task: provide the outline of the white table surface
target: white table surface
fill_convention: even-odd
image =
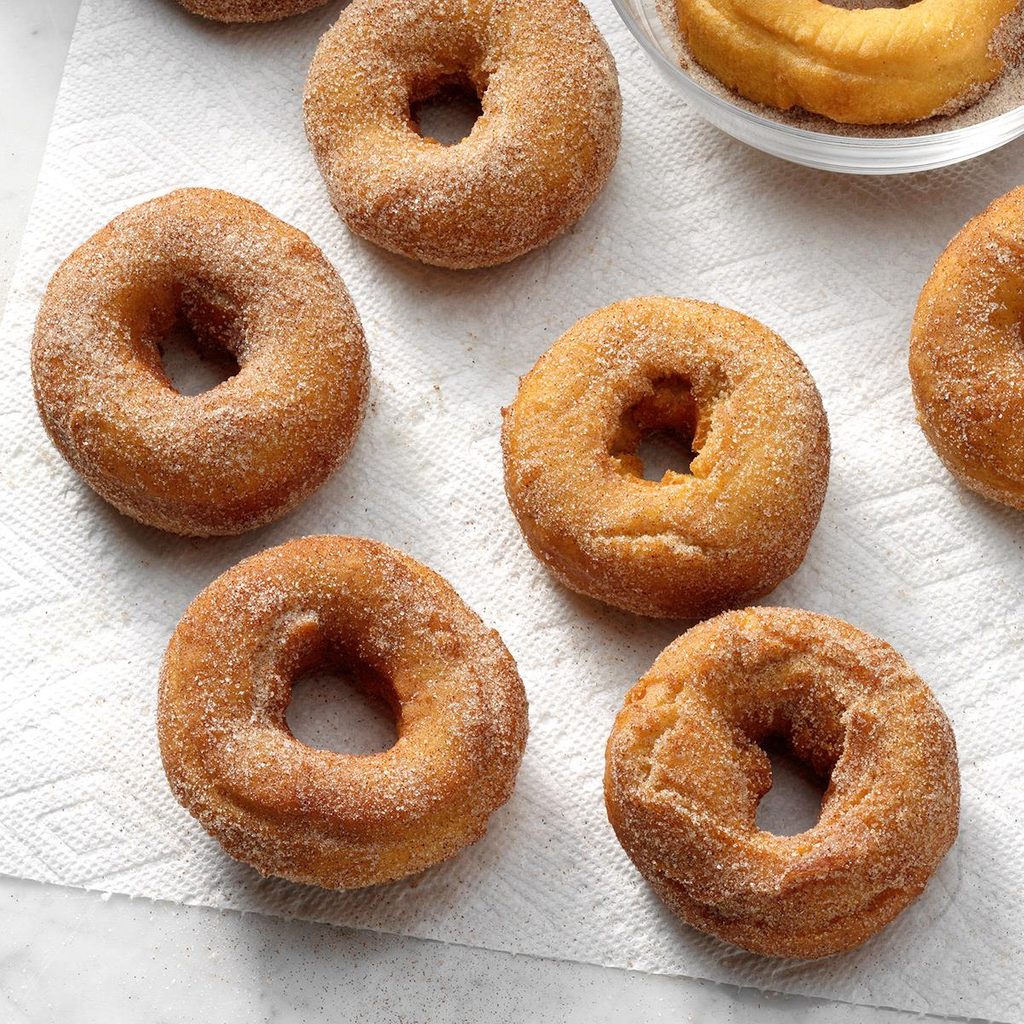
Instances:
[[[763,993],[688,979],[656,976],[257,916],[101,895],[0,876],[0,1022],[189,1022],[198,1017],[223,1024],[245,1021],[475,1021],[700,1022],[704,1024],[805,1022],[809,1024],[898,1024],[917,1015]],[[23,232],[79,0],[0,0],[0,306],[4,301]]]

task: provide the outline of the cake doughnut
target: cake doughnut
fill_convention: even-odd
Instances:
[[[845,123],[868,125],[906,123],[951,113],[973,103],[1002,72],[1011,56],[1012,34],[1005,19],[1017,9],[1019,0],[931,0],[882,6],[866,2],[829,3],[822,0],[674,0],[679,27],[695,60],[725,85],[751,101],[784,110],[796,107]]]
[[[605,791],[608,818],[628,856],[670,909],[693,927],[755,953],[811,959],[855,948],[890,922],[921,893],[959,831],[959,776],[954,736],[947,718],[928,687],[894,649],[842,621],[809,612],[778,608],[755,608],[725,614],[698,625],[671,644],[627,695],[607,745]],[[770,760],[758,744],[770,736],[785,739],[795,755],[829,780],[817,825],[795,836],[779,836],[757,828],[757,804],[772,785]]]
[[[351,230],[384,248],[430,264],[452,268],[482,267],[506,262],[550,241],[581,216],[608,179],[619,144],[621,104],[613,56],[579,0],[354,0],[320,42],[311,66],[305,93],[305,130],[334,206]],[[478,95],[482,111],[469,136],[448,147],[420,134],[411,107],[456,85]]]
[[[358,888],[402,878],[451,857],[484,835],[490,815],[510,798],[527,738],[527,704],[515,663],[496,632],[488,630],[441,577],[402,553],[374,541],[334,536],[298,539],[248,558],[215,580],[192,602],[173,634],[163,662],[159,696],[158,733],[164,768],[175,797],[232,856],[263,873],[333,889]],[[324,667],[345,671],[361,686],[387,700],[395,712],[398,737],[394,747],[382,753],[358,756],[311,748],[295,739],[284,720],[293,682],[305,672]]]
[[[830,449],[827,422],[818,391],[801,361],[782,339],[753,319],[725,308],[693,300],[656,297],[619,302],[585,317],[562,336],[522,380],[514,404],[505,410],[502,436],[506,493],[532,552],[569,588],[628,611],[650,616],[696,618],[750,602],[772,590],[800,566],[819,516],[827,483]],[[687,472],[666,471],[660,481],[643,480],[643,464],[635,452],[649,431],[674,431],[695,453]]]
[[[61,454],[95,491],[124,513],[144,523],[179,534],[199,536],[240,533],[284,515],[314,491],[346,457],[358,430],[368,392],[369,362],[361,324],[341,279],[309,238],[255,204],[225,192],[190,187],[130,208],[74,251],[57,270],[46,289],[32,344],[32,373],[37,405],[45,428]],[[230,353],[238,362],[239,372],[207,392],[189,397],[175,390],[161,363],[160,344],[180,322],[192,327],[198,348]]]
[[[918,417],[926,437],[950,472],[964,485],[985,497],[1024,510],[1024,375],[1022,323],[1024,319],[1024,187],[1003,196],[963,228],[940,257],[921,294],[912,326],[909,366]]]
[[[275,21],[306,12],[325,5],[330,0],[177,0],[181,5],[191,12],[209,19],[227,23],[258,23]]]

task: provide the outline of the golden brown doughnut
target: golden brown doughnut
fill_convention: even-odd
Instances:
[[[695,627],[671,644],[627,695],[607,746],[605,788],[608,817],[627,854],[666,904],[692,926],[756,953],[813,959],[856,947],[887,924],[917,897],[958,834],[959,778],[954,737],[948,720],[928,687],[890,646],[837,619],[792,609],[754,608],[722,615]],[[795,836],[779,836],[760,830],[754,820],[758,803],[772,785],[770,762],[759,744],[768,737],[785,738],[796,755],[829,781],[818,824]]]
[[[443,267],[468,268],[503,263],[547,242],[577,220],[605,184],[618,150],[621,108],[614,60],[585,8],[576,0],[354,0],[320,43],[311,66],[304,98],[307,135],[336,210],[354,232],[389,250]],[[470,135],[449,147],[420,135],[410,108],[456,82],[477,93],[483,110]]]
[[[963,484],[986,497],[1024,510],[1024,337],[1021,326],[1024,315],[1024,188],[1019,188],[1000,198],[963,228],[940,257],[921,294],[913,324],[909,365],[918,416],[925,435],[948,469]]]
[[[193,601],[170,639],[161,674],[158,731],[165,772],[176,798],[231,855],[264,873],[330,888],[357,888],[403,877],[447,859],[483,836],[490,814],[510,798],[528,734],[526,698],[515,664],[496,632],[488,630],[441,577],[402,553],[372,540],[324,536],[292,541],[249,558],[218,578]],[[306,671],[323,666],[345,669],[364,687],[386,698],[394,709],[399,739],[391,749],[367,757],[310,748],[295,739],[284,720],[293,682]]]
[[[257,23],[275,21],[312,10],[325,5],[330,0],[177,0],[180,4],[192,13],[217,21],[229,23]]]
[[[1000,31],[1005,19],[1017,9],[1020,0],[921,0],[911,4],[869,5],[874,9],[849,9],[856,4],[835,5],[821,0],[674,0],[680,28],[697,62],[722,82],[750,100],[784,110],[799,107],[844,123],[868,125],[911,122],[955,111],[973,102],[1004,70],[1006,57]]]
[[[506,492],[532,551],[570,588],[628,611],[662,617],[701,617],[763,596],[796,570],[803,558],[823,503],[829,467],[829,430],[817,389],[797,355],[772,331],[742,314],[698,301],[658,297],[623,301],[587,316],[563,335],[521,382],[514,405],[504,411],[503,440]],[[687,473],[666,472],[660,481],[645,480],[636,450],[645,432],[669,428],[684,436],[696,454]]]
[[[344,459],[357,433],[368,391],[369,363],[361,324],[341,279],[310,239],[255,204],[228,193],[203,189],[184,189],[129,209],[73,252],[51,278],[38,316],[32,350],[32,372],[38,411],[55,446],[87,483],[120,511],[144,523],[180,534],[201,536],[239,533],[284,515],[314,491]],[[159,346],[175,323],[190,323],[201,346],[228,351],[240,365],[239,373],[203,394],[185,397],[173,387],[162,366]]]

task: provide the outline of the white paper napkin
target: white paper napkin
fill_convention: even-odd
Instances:
[[[708,127],[670,95],[604,0],[591,4],[619,63],[625,107],[623,146],[612,181],[589,213],[566,237],[508,267],[458,274],[415,265],[353,238],[334,216],[304,140],[300,100],[306,65],[338,6],[272,26],[224,29],[191,17],[169,0],[85,0],[3,329],[0,578],[4,679],[0,695],[0,871],[44,880],[172,900],[277,913],[471,944],[923,1011],[1014,1020],[1024,1014],[1022,859],[1024,518],[965,493],[944,473],[915,424],[906,368],[908,326],[919,289],[941,247],[970,215],[1019,182],[1021,142],[963,168],[902,179],[852,179],[801,169],[758,154]],[[859,952],[812,964],[782,963],[741,953],[678,924],[649,892],[620,849],[605,819],[601,787],[604,742],[623,695],[680,627],[608,611],[555,585],[528,552],[502,495],[498,409],[513,398],[518,377],[575,319],[615,299],[649,293],[695,296],[738,308],[777,329],[804,358],[822,390],[832,427],[834,454],[828,502],[805,564],[771,601],[835,614],[893,642],[931,683],[953,720],[962,754],[962,836],[920,901]],[[515,795],[477,847],[414,880],[352,895],[267,881],[227,858],[171,797],[161,772],[154,728],[157,670],[169,634],[191,597],[239,558],[288,538],[315,532],[361,533],[395,544],[439,570],[504,638],[518,660],[531,701],[531,740]],[[46,281],[62,257],[124,208],[177,186],[219,186],[253,199],[312,235],[343,274],[365,323],[375,369],[372,407],[349,464],[288,520],[237,539],[189,542],[139,526],[102,503],[63,463],[38,425],[30,389],[28,353],[34,316]]]

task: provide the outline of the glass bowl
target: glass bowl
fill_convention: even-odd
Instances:
[[[965,161],[990,151],[1024,135],[1024,106],[965,127],[925,134],[873,137],[812,131],[762,116],[706,89],[679,66],[671,38],[658,13],[656,0],[611,0],[623,20],[673,90],[683,96],[703,117],[735,138],[771,155],[810,167],[852,174],[897,174],[927,170]]]

